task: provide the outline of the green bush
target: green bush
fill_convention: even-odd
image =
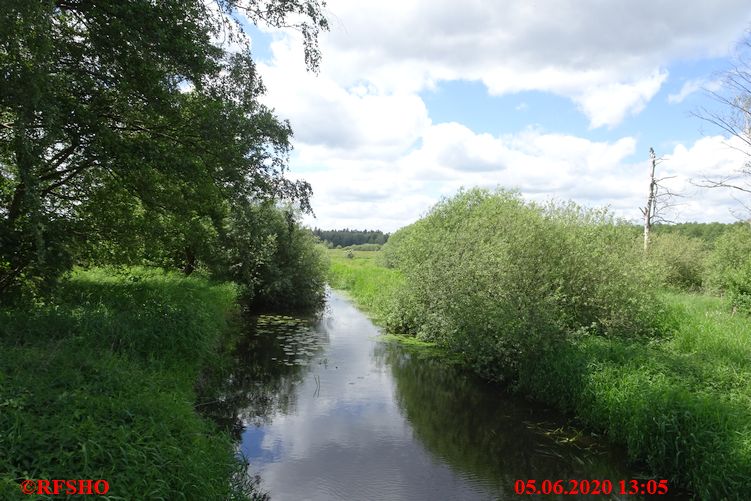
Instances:
[[[714,250],[709,257],[708,262],[706,281],[710,289],[725,294],[730,301],[733,307],[751,314],[751,225],[747,224],[732,229],[724,234],[717,240]]]
[[[660,331],[661,307],[654,293],[655,282],[635,247],[633,233],[604,211],[585,210],[574,205],[539,205],[525,202],[515,192],[472,189],[438,203],[425,218],[395,234],[386,245],[386,261],[403,272],[406,284],[396,292],[399,305],[387,321],[426,340],[434,340],[465,355],[479,372],[494,379],[515,378],[524,355],[577,332],[584,331],[606,336],[629,337],[655,334]]]
[[[272,203],[242,205],[234,209],[221,252],[214,258],[211,268],[214,276],[232,280],[241,286],[243,296],[259,307],[286,309],[315,309],[323,305],[328,264],[326,249],[310,231],[299,224],[293,211],[281,208]]]
[[[697,238],[690,237],[677,233],[656,234],[652,237],[649,249],[649,258],[664,285],[672,288],[689,291],[701,289],[706,269],[706,264],[708,253],[705,242]]]

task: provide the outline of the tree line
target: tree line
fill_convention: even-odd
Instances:
[[[715,222],[705,223],[691,222],[671,224],[659,224],[654,226],[653,230],[657,235],[664,234],[679,234],[687,237],[699,239],[710,245],[714,244],[715,241],[725,233],[732,230],[737,227],[741,227],[746,223],[738,221],[733,223],[725,223]]]
[[[334,230],[323,230],[318,228],[314,228],[312,233],[325,242],[329,243],[334,247],[346,247],[354,245],[370,244],[381,245],[385,244],[388,240],[390,234],[377,230],[352,230],[348,229]]]

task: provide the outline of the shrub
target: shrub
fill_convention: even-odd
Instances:
[[[725,233],[717,241],[714,250],[709,257],[706,278],[708,287],[727,296],[734,308],[751,313],[751,225],[745,224]]]
[[[708,253],[705,244],[702,240],[677,233],[665,233],[652,236],[649,252],[649,258],[665,286],[682,290],[699,290],[702,286]]]
[[[246,205],[234,209],[222,250],[214,259],[211,268],[213,275],[221,279],[231,279],[242,287],[245,298],[260,307],[288,309],[315,309],[323,304],[328,263],[326,249],[310,231],[299,224],[293,211],[281,208],[272,203]]]
[[[386,246],[386,261],[403,272],[406,284],[397,292],[399,308],[389,320],[424,339],[434,340],[464,354],[480,373],[495,379],[514,378],[525,355],[581,330],[608,336],[631,337],[659,332],[660,304],[653,293],[655,284],[634,244],[634,235],[605,211],[585,210],[573,204],[545,206],[524,202],[516,192],[472,189],[438,203],[425,218],[395,234]]]

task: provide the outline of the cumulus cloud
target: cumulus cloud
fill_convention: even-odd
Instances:
[[[745,1],[725,0],[686,9],[684,4],[675,0],[657,3],[639,0],[620,5],[592,0],[567,0],[547,3],[470,1],[462,2],[440,2],[424,0],[350,2],[334,0],[328,3],[335,27],[324,42],[324,52],[337,66],[327,70],[344,87],[364,78],[383,92],[414,92],[430,87],[440,80],[479,80],[495,95],[526,90],[549,91],[575,100],[590,120],[593,127],[617,124],[626,114],[638,112],[665,81],[664,65],[675,59],[713,56],[726,54],[751,19],[751,11]],[[606,109],[601,111],[603,101],[607,101]]]
[[[324,59],[319,76],[305,71],[299,33],[272,30],[271,59],[258,65],[269,91],[265,101],[294,126],[296,147],[291,170],[312,183],[317,219],[308,222],[327,227],[376,227],[389,231],[415,220],[442,196],[452,194],[459,186],[515,186],[531,199],[570,198],[588,205],[611,205],[619,214],[636,220],[646,187],[647,152],[637,152],[638,136],[613,135],[614,127],[630,116],[640,113],[669,80],[668,66],[677,60],[726,55],[751,20],[751,9],[745,1],[729,0],[693,5],[690,10],[677,0],[655,3],[650,0],[637,0],[620,5],[593,0],[562,0],[541,5],[528,2],[385,0],[329,0],[327,10],[333,29],[320,39]],[[599,140],[529,128],[505,135],[478,133],[461,123],[434,123],[420,93],[444,81],[481,81],[490,96],[540,90],[570,99],[588,120],[591,129],[612,130],[608,140]],[[703,154],[708,145],[681,140],[662,168],[681,163],[682,169],[673,182],[683,190],[697,190],[687,181],[693,171],[718,168],[712,156]],[[731,202],[714,193],[705,196],[718,204],[712,217],[727,221]],[[678,103],[707,82],[688,82],[668,100]],[[681,218],[709,220],[709,212],[688,203]],[[712,137],[707,143],[720,147],[722,141]],[[739,161],[727,152],[728,165]]]
[[[666,71],[659,71],[648,77],[631,84],[615,83],[595,87],[574,98],[588,117],[592,128],[603,126],[614,126],[621,122],[626,115],[639,113],[658,91],[669,75]]]
[[[297,140],[308,145],[317,145],[341,150],[342,156],[367,153],[372,157],[392,156],[399,153],[416,141],[423,129],[430,124],[427,108],[419,96],[406,93],[380,94],[365,82],[355,82],[347,87],[342,86],[327,74],[317,75],[307,72],[302,64],[301,48],[285,38],[272,44],[274,63],[258,65],[269,93],[264,98],[279,114],[292,122]]]
[[[625,159],[634,153],[635,138],[625,137],[613,142],[596,142],[570,135],[543,133],[533,130],[524,131],[518,134],[495,137],[485,134],[476,134],[460,124],[438,124],[428,132],[421,148],[407,155],[400,163],[405,171],[413,168],[415,179],[437,180],[444,186],[442,192],[451,193],[461,186],[501,186],[518,189],[532,198],[570,198],[589,201],[606,199],[618,195],[627,197],[629,184],[622,179],[628,176],[623,164]],[[461,162],[453,162],[454,158],[445,152],[472,150],[475,158],[480,158],[481,169],[474,166],[471,158],[463,158]],[[494,169],[483,168],[487,164],[496,165]]]
[[[529,200],[573,200],[585,206],[598,207],[608,206],[619,216],[636,222],[647,191],[649,166],[647,150],[640,159],[636,138],[628,136],[612,141],[595,141],[571,135],[542,132],[532,129],[509,135],[477,134],[457,122],[431,125],[424,133],[420,146],[404,153],[397,161],[370,161],[355,158],[341,159],[332,151],[317,150],[314,154],[317,162],[328,163],[327,154],[333,167],[303,175],[314,187],[314,203],[318,218],[308,220],[308,224],[326,227],[369,227],[392,231],[419,218],[443,196],[450,196],[463,186],[505,187],[519,190]],[[700,189],[693,182],[708,174],[715,176],[732,174],[745,163],[747,156],[735,148],[733,142],[721,136],[705,137],[691,144],[677,144],[658,167],[658,176],[672,178],[667,182],[672,190],[686,196],[668,217],[683,220],[733,220],[732,208],[740,206],[727,191]],[[311,154],[305,146],[298,160]]]

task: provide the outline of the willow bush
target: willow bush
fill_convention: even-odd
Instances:
[[[751,224],[745,224],[732,229],[721,236],[717,241],[714,249],[708,260],[706,281],[709,288],[714,291],[722,293],[728,298],[735,309],[751,313]]]
[[[696,291],[702,289],[708,255],[707,244],[702,240],[677,233],[656,234],[652,239],[649,250],[649,259],[654,266],[655,272],[659,274],[664,286],[673,289],[689,291]]]
[[[662,306],[654,292],[659,279],[649,272],[642,254],[635,250],[634,233],[604,210],[584,209],[573,204],[538,204],[525,202],[516,191],[471,189],[439,202],[426,217],[394,234],[384,248],[384,263],[399,269],[405,277],[404,285],[397,291],[397,305],[387,318],[387,327],[440,343],[463,354],[479,372],[494,379],[514,378],[525,358],[552,347],[560,340],[583,333],[629,338],[655,335],[662,330]]]

